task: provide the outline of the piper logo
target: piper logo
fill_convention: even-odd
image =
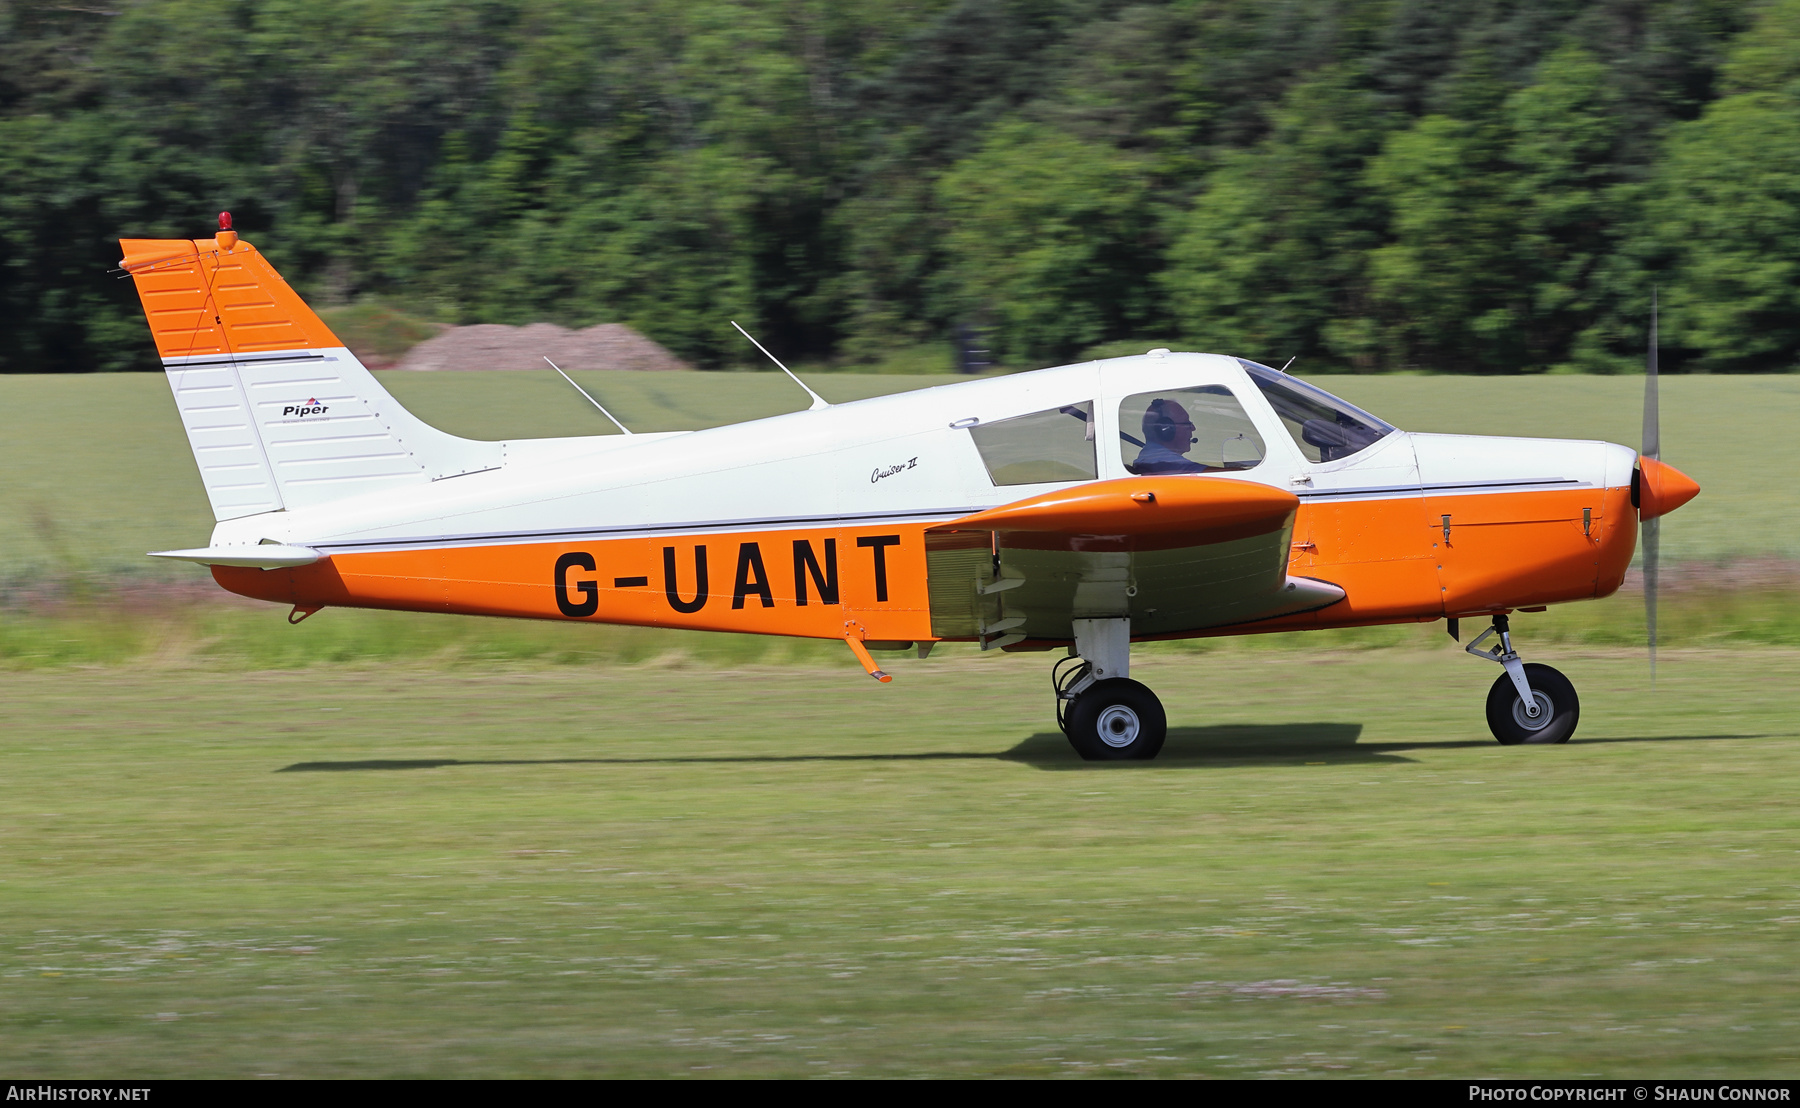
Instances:
[[[283,408],[282,416],[304,417],[323,414],[329,410],[328,406],[320,404],[317,398],[311,398],[303,404],[289,405]]]

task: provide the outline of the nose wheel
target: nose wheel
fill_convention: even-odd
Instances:
[[[1492,626],[1464,649],[1475,656],[1500,663],[1505,670],[1491,686],[1486,702],[1486,715],[1491,732],[1502,745],[1567,743],[1579,723],[1580,704],[1574,685],[1564,674],[1549,665],[1523,663],[1512,646],[1507,615],[1496,615]],[[1501,642],[1487,650],[1479,649],[1483,641],[1497,634]]]
[[[1538,711],[1535,717],[1529,713],[1509,675],[1503,674],[1494,682],[1487,697],[1486,713],[1490,730],[1502,745],[1565,743],[1571,737],[1579,720],[1579,701],[1573,684],[1559,671],[1550,666],[1532,663],[1523,666]]]

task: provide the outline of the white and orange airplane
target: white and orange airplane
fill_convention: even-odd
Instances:
[[[208,547],[154,554],[204,564],[226,590],[291,606],[290,623],[333,605],[842,639],[872,677],[889,681],[870,653],[971,641],[984,650],[1068,650],[1053,670],[1058,721],[1085,759],[1152,759],[1165,741],[1165,712],[1152,691],[1128,677],[1132,642],[1395,623],[1492,618],[1468,650],[1503,666],[1487,699],[1488,725],[1502,744],[1566,742],[1580,711],[1573,684],[1552,667],[1522,663],[1511,641],[1508,614],[1614,593],[1635,551],[1638,527],[1692,499],[1699,486],[1655,457],[1655,404],[1647,403],[1645,453],[1602,442],[1407,433],[1288,374],[1240,358],[1164,350],[833,405],[701,431],[489,442],[453,437],[408,414],[224,216],[214,239],[122,241],[123,267],[134,278],[217,521]]]

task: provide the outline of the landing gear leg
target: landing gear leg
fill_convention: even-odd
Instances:
[[[1072,653],[1053,670],[1053,685],[1056,689],[1058,721],[1079,756],[1087,760],[1149,760],[1158,754],[1166,738],[1166,715],[1157,697],[1147,687],[1128,678],[1130,637],[1129,619],[1074,620],[1076,645]]]
[[[1486,714],[1490,730],[1502,745],[1565,743],[1574,732],[1579,720],[1579,701],[1573,684],[1559,671],[1545,664],[1523,664],[1511,641],[1508,615],[1494,615],[1492,626],[1464,648],[1469,654],[1501,664],[1506,671],[1494,682],[1487,697]],[[1488,649],[1481,649],[1481,643],[1498,634],[1500,642]]]

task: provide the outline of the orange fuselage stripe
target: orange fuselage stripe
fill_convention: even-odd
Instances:
[[[924,532],[934,524],[908,523],[664,537],[635,537],[341,553],[302,568],[270,571],[215,566],[214,577],[234,593],[306,608],[341,606],[584,621],[823,638],[841,638],[849,621],[869,640],[931,640]],[[1205,632],[1231,634],[1417,621],[1605,596],[1618,589],[1635,546],[1636,516],[1626,488],[1410,497],[1302,504],[1296,518],[1290,573],[1332,582],[1347,591],[1345,600],[1316,612]],[[1444,515],[1451,517],[1448,542],[1442,532]]]
[[[214,567],[215,579],[233,592],[305,607],[346,606],[598,622],[823,638],[843,638],[846,620],[859,620],[871,639],[931,639],[922,524],[533,543],[340,554],[300,569],[269,571]]]

